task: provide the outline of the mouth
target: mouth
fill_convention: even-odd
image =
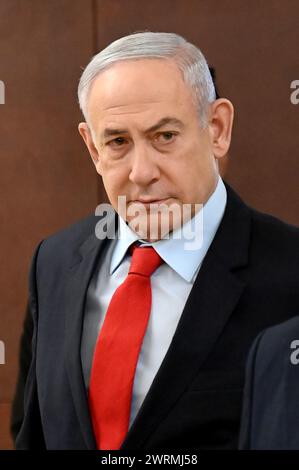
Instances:
[[[157,205],[164,204],[168,202],[170,198],[166,198],[162,199],[138,199],[131,201],[132,203],[137,204],[141,204],[146,208],[150,208],[152,204],[153,205]]]

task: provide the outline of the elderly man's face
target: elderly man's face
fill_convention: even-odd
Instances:
[[[94,141],[85,122],[79,125],[79,131],[86,143],[98,173],[102,176],[104,186],[112,206],[118,211],[118,196],[126,196],[126,207],[129,213],[125,215],[127,222],[132,223],[135,210],[145,215],[138,231],[141,237],[153,241],[165,235],[161,227],[164,218],[168,218],[170,231],[177,227],[178,222],[165,211],[159,212],[159,204],[167,204],[163,208],[176,206],[182,209],[184,204],[192,204],[191,216],[196,212],[196,204],[204,204],[215,189],[218,177],[217,159],[225,155],[229,145],[233,110],[230,102],[226,100],[218,100],[211,106],[209,124],[204,130],[201,126],[190,89],[183,80],[181,72],[172,60],[140,59],[119,62],[99,74],[92,86],[88,102],[88,114],[94,137]],[[155,220],[160,234],[152,239],[149,235]],[[147,234],[143,233],[146,226]]]

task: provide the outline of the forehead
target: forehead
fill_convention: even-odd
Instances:
[[[99,121],[124,117],[130,118],[148,116],[151,120],[151,114],[159,114],[163,108],[164,115],[189,109],[193,105],[190,87],[184,82],[182,74],[178,67],[172,60],[158,59],[140,59],[138,60],[128,60],[117,63],[100,73],[93,83],[90,92],[88,102],[88,111],[91,122],[99,124]]]

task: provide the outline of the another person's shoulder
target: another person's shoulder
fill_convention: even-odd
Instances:
[[[297,402],[299,379],[298,368],[294,366],[298,365],[299,321],[299,315],[284,322],[263,330],[256,338],[250,350],[247,362],[242,417],[239,446],[240,449],[299,449],[298,435],[296,431],[299,417]],[[287,429],[285,426],[287,421]]]
[[[251,351],[255,358],[255,362],[263,363],[265,364],[270,362],[278,364],[286,355],[288,360],[292,351],[292,344],[295,339],[299,342],[299,314],[292,318],[283,322],[270,327],[262,331],[255,340]]]
[[[284,392],[280,387],[293,383],[299,384],[299,376],[292,360],[294,355],[298,356],[299,332],[299,316],[296,316],[284,322],[270,327],[261,332],[256,338],[252,345],[248,356],[247,365],[247,393],[253,387],[258,394],[255,393],[255,405],[258,409],[261,399],[261,407],[264,401],[271,397],[271,403],[275,403],[275,399],[276,393],[279,401]]]

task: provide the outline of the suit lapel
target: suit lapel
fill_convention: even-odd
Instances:
[[[212,350],[231,315],[243,291],[245,283],[237,277],[236,269],[246,265],[247,261],[250,227],[250,210],[227,185],[228,197],[226,210],[220,226],[201,267],[186,304],[170,346],[139,411],[120,449],[136,449],[141,448],[145,442],[179,399],[198,372]]]
[[[88,449],[96,449],[96,443],[94,437],[89,411],[87,395],[84,382],[81,359],[81,339],[83,326],[84,308],[87,290],[94,268],[107,247],[108,239],[100,240],[94,235],[94,228],[97,222],[96,217],[92,229],[92,233],[76,251],[72,260],[66,284],[65,308],[66,316],[66,342],[65,357],[70,384],[75,408],[85,442]],[[118,222],[114,212],[109,215],[108,223],[108,234],[109,232],[109,226],[114,226],[113,222]]]

